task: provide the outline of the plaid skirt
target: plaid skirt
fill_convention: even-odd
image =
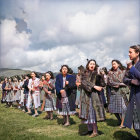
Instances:
[[[16,101],[20,101],[21,94],[19,89],[18,91],[14,93],[14,95],[13,100]]]
[[[110,102],[108,108],[110,113],[122,113],[120,114],[124,113],[123,114],[126,112],[127,108],[126,106],[123,98],[122,95],[118,94],[114,94],[116,95],[111,95],[110,98]]]
[[[62,109],[58,109],[58,114],[61,115],[65,116],[66,115],[73,115],[77,112],[75,111],[70,111],[70,107],[68,99],[68,97],[66,97],[63,101],[61,100],[62,105]]]
[[[14,94],[12,91],[8,91],[10,92],[7,92],[6,99],[7,102],[13,102],[13,98]]]
[[[46,96],[45,105],[45,111],[52,111],[56,110],[56,105],[53,95],[48,95]]]

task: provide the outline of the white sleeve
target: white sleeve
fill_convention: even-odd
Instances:
[[[28,88],[31,88],[32,83],[32,79],[29,79]]]

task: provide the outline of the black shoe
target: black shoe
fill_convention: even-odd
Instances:
[[[84,136],[87,135],[90,135],[94,132],[92,131],[86,131],[88,132],[84,132],[80,135]]]

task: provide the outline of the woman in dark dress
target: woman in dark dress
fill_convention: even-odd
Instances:
[[[64,122],[63,122],[65,126],[69,126],[70,124],[69,119],[70,115],[74,115],[76,113],[75,110],[76,107],[75,102],[75,95],[73,99],[73,89],[75,88],[76,84],[75,85],[76,79],[74,81],[73,75],[68,74],[69,72],[69,67],[66,65],[62,65],[61,69],[60,70],[61,73],[56,76],[55,88],[56,88],[57,101],[56,106],[58,110],[58,114],[63,116]]]
[[[104,85],[105,85],[104,81],[101,76],[97,73],[97,66],[96,61],[91,59],[92,60],[89,60],[86,66],[86,70],[82,73],[81,78],[81,86],[82,92],[81,90],[80,107],[80,118],[84,121],[82,122],[88,125],[88,132],[82,135],[91,134],[90,137],[94,137],[98,135],[97,128],[97,119],[100,120],[104,120],[105,118],[104,107],[102,101],[101,96],[99,95],[102,90]]]
[[[132,64],[130,61],[127,66],[129,70],[126,74],[124,78],[124,83],[130,86],[131,90],[130,95],[129,102],[126,113],[124,124],[126,127],[131,128],[133,123],[133,128],[134,128],[140,140],[140,45],[133,45],[135,46],[131,46],[129,50],[129,56],[131,61],[132,59]]]

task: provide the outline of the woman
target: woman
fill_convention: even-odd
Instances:
[[[32,100],[33,98],[34,107],[35,115],[34,113],[33,117],[37,117],[39,114],[38,113],[38,109],[40,106],[40,82],[39,78],[36,77],[36,73],[35,72],[31,72],[31,79],[29,79],[28,87],[29,89],[28,104],[28,112],[26,112],[30,114],[31,112],[31,106]]]
[[[6,101],[9,107],[11,106],[12,108],[13,96],[13,84],[10,78],[9,78],[7,83],[6,84],[7,95],[6,96]]]
[[[40,80],[40,84],[42,85],[40,88],[40,96],[41,104],[43,104],[44,94],[45,96],[45,91],[43,89],[43,84],[45,81],[45,76],[43,74]]]
[[[73,88],[75,88],[76,84],[75,86],[76,78],[74,81],[73,75],[68,74],[69,70],[69,67],[66,65],[62,65],[61,69],[60,70],[61,73],[56,76],[56,83],[55,83],[57,98],[57,104],[56,106],[58,110],[58,114],[62,115],[64,120],[64,126],[69,126],[70,124],[69,119],[70,115],[74,115],[75,113],[75,109],[76,107],[75,102],[75,98],[73,98]]]
[[[45,110],[47,114],[44,119],[48,119],[53,120],[53,111],[56,110],[56,107],[54,99],[55,93],[55,83],[54,79],[53,74],[51,71],[47,71],[45,75],[46,75],[46,80],[47,81],[43,82],[43,89],[45,92]]]
[[[76,76],[76,81],[77,91],[76,104],[77,108],[80,108],[80,102],[81,88],[81,75],[84,70],[84,67],[82,65],[78,67],[78,74]]]
[[[101,98],[101,96],[99,95],[102,90],[104,85],[105,85],[103,80],[99,74],[97,72],[97,65],[95,60],[91,59],[92,60],[89,60],[86,66],[86,69],[84,73],[82,73],[81,78],[81,86],[82,90],[81,94],[80,113],[80,118],[84,121],[82,122],[88,125],[88,132],[82,135],[91,134],[90,137],[95,137],[98,135],[97,128],[97,117],[99,121],[100,120],[104,120],[105,118],[105,116],[103,104]]]
[[[140,45],[133,45],[135,46],[131,46],[129,50],[129,56],[131,61],[132,59],[132,63],[128,63],[128,70],[129,68],[128,74],[125,75],[124,79],[124,83],[125,83],[131,87],[130,97],[129,99],[129,103],[128,105],[126,114],[124,124],[126,127],[131,128],[132,124],[140,140]]]
[[[108,85],[109,85],[111,89],[111,93],[110,100],[108,108],[110,113],[114,113],[118,120],[120,125],[120,128],[124,128],[123,124],[126,110],[128,102],[126,94],[129,93],[129,89],[128,88],[123,82],[124,74],[125,74],[125,70],[123,70],[122,63],[121,65],[120,61],[116,60],[112,60],[112,68],[109,72],[108,77]]]
[[[20,109],[20,103],[19,105],[21,93],[20,92],[20,87],[19,82],[17,78],[14,78],[13,88],[14,94],[14,101],[16,101],[18,109],[19,107]]]

